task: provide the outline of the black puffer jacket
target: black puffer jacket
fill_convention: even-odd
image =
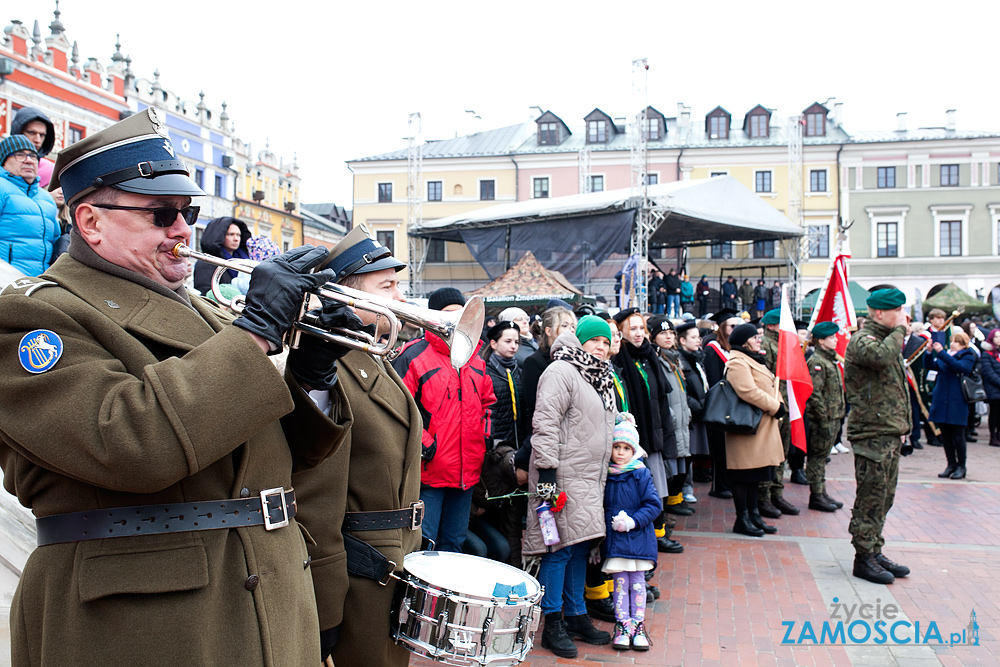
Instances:
[[[213,219],[206,226],[201,238],[201,251],[214,256],[228,259],[234,256],[248,258],[247,242],[252,236],[246,224],[239,219],[227,216]],[[208,295],[211,291],[211,281],[217,267],[199,260],[195,265],[193,278],[194,286],[201,294]],[[223,243],[229,228],[233,223],[241,229],[241,240],[239,249],[234,253],[224,252]],[[229,284],[237,273],[233,270],[227,270],[220,278],[220,284]]]
[[[41,111],[32,107],[21,107],[15,114],[10,127],[10,135],[23,134],[24,127],[29,123],[33,121],[40,121],[46,125],[47,131],[46,137],[39,152],[42,157],[46,156],[54,147],[55,138],[54,123]]]
[[[685,381],[685,386],[688,405],[691,411],[693,421],[700,422],[704,412],[707,389],[705,385],[708,377],[704,374],[705,368],[701,366],[702,352],[689,352],[682,349],[680,353],[680,362]]]

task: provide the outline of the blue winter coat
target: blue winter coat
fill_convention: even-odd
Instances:
[[[968,421],[969,408],[963,397],[959,377],[972,373],[977,357],[971,349],[963,349],[953,356],[945,352],[930,354],[926,360],[925,367],[938,371],[933,391],[931,405],[929,411],[929,420],[937,424],[966,425]]]
[[[37,276],[48,268],[52,260],[54,244],[61,235],[61,228],[57,220],[57,209],[54,201],[48,192],[38,186],[38,179],[29,185],[22,177],[15,175],[4,169],[0,169],[0,258],[28,276]]]
[[[657,545],[653,526],[653,522],[662,510],[660,499],[648,468],[640,468],[616,475],[608,475],[605,488],[604,505],[607,532],[603,548],[606,559],[615,557],[647,560],[657,563]],[[636,528],[627,532],[618,532],[611,528],[612,518],[623,509],[636,523]]]
[[[981,356],[981,371],[984,387],[988,400],[993,401],[1000,400],[1000,361],[996,360],[989,352],[984,352]]]

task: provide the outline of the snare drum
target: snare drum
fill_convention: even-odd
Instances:
[[[391,626],[394,641],[412,652],[450,665],[473,666],[516,665],[524,660],[531,648],[541,613],[540,606],[543,590],[537,580],[517,568],[485,558],[457,553],[425,551],[407,554],[404,559],[404,574],[400,577],[392,610]]]

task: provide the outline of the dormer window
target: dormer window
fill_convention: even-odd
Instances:
[[[805,121],[805,137],[826,136],[826,122],[828,111],[822,104],[815,103],[804,111]]]
[[[607,122],[603,120],[588,121],[588,134],[587,143],[607,143]]]
[[[660,129],[660,118],[647,118],[643,120],[644,125],[643,130],[644,135],[647,140],[658,140],[661,138]]]
[[[541,145],[558,145],[558,123],[539,123],[538,143]]]
[[[731,115],[726,110],[721,107],[717,107],[706,117],[706,131],[710,140],[724,140],[729,138],[729,131],[731,119]]]
[[[537,141],[539,146],[559,146],[571,133],[561,119],[550,111],[546,111],[535,121],[538,127],[537,134]]]
[[[709,117],[709,135],[711,139],[724,139],[728,138],[728,125],[727,118],[723,116]]]
[[[769,137],[769,131],[770,111],[761,105],[758,105],[746,114],[743,128],[749,138],[765,138]]]

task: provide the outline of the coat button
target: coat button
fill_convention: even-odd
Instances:
[[[246,580],[244,585],[247,590],[251,591],[255,590],[259,583],[259,577],[256,575],[250,575]]]
[[[243,487],[240,492],[240,497],[243,498],[247,498],[250,496],[250,492],[248,488],[244,487]]]
[[[304,569],[308,569],[311,563],[311,556],[308,556],[306,560],[303,561],[303,563]]]

